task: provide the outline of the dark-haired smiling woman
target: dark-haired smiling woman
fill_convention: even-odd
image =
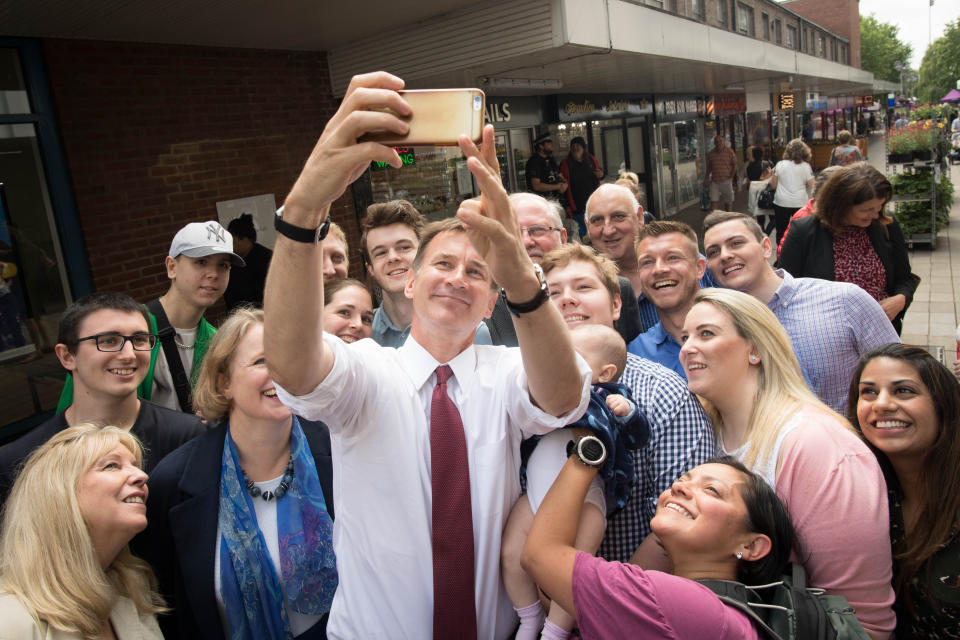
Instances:
[[[919,281],[912,274],[903,233],[895,218],[886,215],[885,208],[893,194],[892,187],[886,176],[866,162],[858,162],[836,170],[817,193],[814,215],[792,221],[789,234],[785,236],[779,255],[779,265],[795,277],[810,277],[856,284],[877,300],[897,332],[901,331],[903,315],[910,304]]]
[[[240,308],[226,320],[211,343],[197,383],[194,404],[206,419],[221,423],[170,454],[151,473],[147,531],[137,541],[136,550],[152,564],[173,611],[159,620],[166,639],[225,638],[232,640],[313,640],[325,637],[326,620],[338,582],[332,542],[332,472],[329,434],[325,425],[296,418],[278,399],[263,356],[263,311]]]
[[[863,356],[853,376],[850,393],[849,418],[862,434],[877,457],[886,476],[890,503],[890,526],[894,563],[895,611],[897,615],[896,638],[900,640],[907,638],[960,638],[960,384],[954,375],[922,348],[899,344],[890,344],[874,349]]]
[[[752,640],[761,637],[744,613],[725,604],[697,579],[737,580],[753,585],[777,580],[795,541],[789,515],[771,487],[732,458],[715,459],[683,474],[659,498],[651,527],[663,545],[671,564],[671,573],[647,571],[635,565],[608,561],[577,550],[573,545],[583,500],[598,468],[586,465],[574,450],[539,509],[524,547],[523,566],[547,594],[569,611],[575,611],[582,638],[643,638]]]

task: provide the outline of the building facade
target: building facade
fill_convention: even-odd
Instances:
[[[51,352],[60,312],[74,299],[96,290],[120,290],[146,302],[168,286],[162,262],[174,233],[186,222],[218,218],[224,223],[256,202],[259,228],[270,238],[269,209],[281,203],[354,73],[384,68],[404,78],[409,88],[476,86],[487,92],[486,119],[494,125],[504,182],[512,190],[525,190],[524,167],[538,133],[552,132],[560,161],[574,136],[583,136],[612,181],[621,167],[639,174],[647,206],[660,216],[677,215],[698,201],[702,159],[719,132],[740,152],[753,143],[774,149],[796,135],[827,138],[852,117],[850,104],[872,87],[872,75],[859,70],[859,37],[810,0],[779,3],[766,0],[520,0],[479,3],[432,0],[410,3],[398,24],[395,4],[376,0],[363,10],[334,13],[305,0],[271,8],[251,0],[237,0],[227,12],[219,5],[173,4],[164,9],[52,0],[44,16],[27,0],[11,0],[0,40],[0,262],[4,263],[0,292],[0,442],[50,415],[64,376]],[[352,275],[363,276],[358,246],[359,222],[368,203],[389,198],[408,198],[431,218],[448,216],[477,189],[457,149],[415,147],[403,168],[374,167],[334,205],[333,217],[348,233]],[[842,0],[848,15],[857,0]]]

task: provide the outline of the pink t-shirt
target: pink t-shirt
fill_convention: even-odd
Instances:
[[[607,561],[578,551],[575,561],[572,586],[575,611],[581,635],[585,640],[605,638],[660,638],[700,640],[758,640],[757,632],[745,614],[722,603],[712,591],[695,581],[656,571],[646,571],[635,565]]]
[[[892,566],[886,484],[875,457],[861,440],[832,417],[809,409],[801,411],[802,423],[788,435],[781,450],[781,464],[776,483],[777,493],[791,514],[801,551],[791,559],[806,568],[808,584],[846,597],[856,611],[856,615],[867,631],[880,635],[892,633],[896,618],[892,610],[894,594],[891,584]]]

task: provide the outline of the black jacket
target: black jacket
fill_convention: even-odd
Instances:
[[[214,567],[219,508],[221,464],[226,428],[221,424],[184,445],[169,455],[155,468],[148,481],[149,495],[147,502],[148,528],[132,541],[133,552],[151,564],[158,578],[160,590],[172,612],[158,617],[165,639],[222,638],[224,633],[217,607],[214,585]],[[332,464],[329,431],[324,423],[299,420],[311,450],[329,514],[333,519]]]
[[[811,277],[835,281],[833,246],[833,236],[821,223],[815,214],[792,221],[781,251],[779,265],[795,277]],[[920,279],[912,274],[905,240],[898,224],[895,220],[885,227],[875,220],[867,229],[869,239],[886,272],[886,291],[888,296],[902,294],[907,298],[904,310],[894,319],[893,325],[899,334],[903,316],[911,301]]]

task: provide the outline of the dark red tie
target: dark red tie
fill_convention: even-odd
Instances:
[[[436,369],[437,382],[432,395],[430,427],[431,433],[432,532],[434,594],[434,615],[433,636],[434,640],[451,639],[475,640],[477,636],[474,588],[474,551],[469,467],[464,429],[458,409],[448,395],[446,382],[453,375],[449,365],[442,365]]]

